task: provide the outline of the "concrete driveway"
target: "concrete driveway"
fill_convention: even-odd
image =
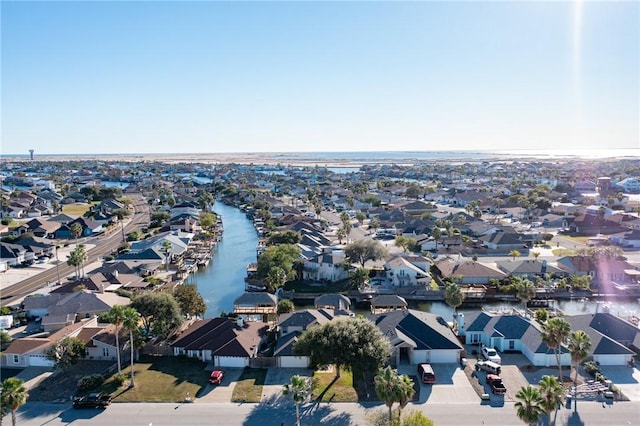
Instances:
[[[479,399],[477,395],[463,371],[458,364],[432,364],[436,377],[436,383],[430,384],[419,383],[420,389],[420,393],[419,398],[416,404],[422,404],[427,402],[434,403],[448,403],[452,402],[463,403],[467,402],[472,403],[478,403]],[[402,365],[398,367],[399,373],[411,376],[417,381],[416,365]]]
[[[218,403],[223,402],[228,404],[231,400],[232,394],[236,384],[240,377],[244,369],[242,368],[222,368],[224,375],[222,382],[218,385],[214,385],[208,384],[206,388],[198,395],[194,402],[205,403]],[[202,373],[209,375],[212,370],[206,370]]]
[[[640,402],[640,370],[636,367],[631,368],[627,366],[600,366],[601,371],[608,379],[612,381],[614,385],[620,389],[625,396],[629,398],[630,401],[635,402]]]
[[[290,382],[292,376],[297,375],[310,378],[313,374],[313,370],[302,368],[269,368],[265,379],[265,383],[263,387],[263,392],[262,401],[270,401],[277,400],[282,394],[283,386]]]

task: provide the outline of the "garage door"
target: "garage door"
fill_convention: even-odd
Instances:
[[[279,357],[280,361],[280,368],[308,368],[308,357],[294,357],[290,356],[288,357]]]
[[[50,367],[54,366],[54,362],[48,359],[47,359],[45,355],[29,355],[29,366]]]
[[[435,363],[456,363],[459,361],[458,354],[459,352],[456,350],[432,350],[430,356],[430,361],[428,362]]]
[[[594,355],[594,360],[600,363],[600,365],[626,365],[626,355]]]
[[[240,368],[248,366],[248,359],[240,357],[215,357],[215,365],[221,367],[235,367]]]

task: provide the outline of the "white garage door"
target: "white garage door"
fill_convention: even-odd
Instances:
[[[609,366],[618,365],[626,365],[627,361],[625,355],[594,355],[594,360],[600,363],[600,365],[611,365]]]
[[[248,359],[241,357],[219,357],[217,356],[215,360],[215,365],[221,367],[235,367],[240,368],[248,366]]]
[[[308,357],[302,357],[286,356],[284,357],[279,357],[280,361],[280,368],[307,368],[309,363]]]
[[[430,363],[457,363],[459,360],[459,350],[431,350]]]
[[[45,355],[29,355],[29,366],[50,367],[54,366],[54,362],[48,359],[47,359]]]

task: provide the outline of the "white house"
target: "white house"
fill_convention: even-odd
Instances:
[[[402,256],[397,256],[386,262],[385,267],[386,276],[390,283],[395,287],[405,287],[430,285],[431,279],[431,275],[429,271],[411,262],[409,259]]]
[[[321,281],[336,282],[349,278],[348,270],[345,266],[346,257],[343,250],[334,250],[329,247],[325,247],[320,254],[304,261],[303,272],[303,279],[313,281]]]

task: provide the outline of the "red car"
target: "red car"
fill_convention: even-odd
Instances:
[[[224,372],[221,370],[214,370],[211,374],[210,378],[209,379],[209,383],[214,385],[218,385],[221,383],[224,376]]]

